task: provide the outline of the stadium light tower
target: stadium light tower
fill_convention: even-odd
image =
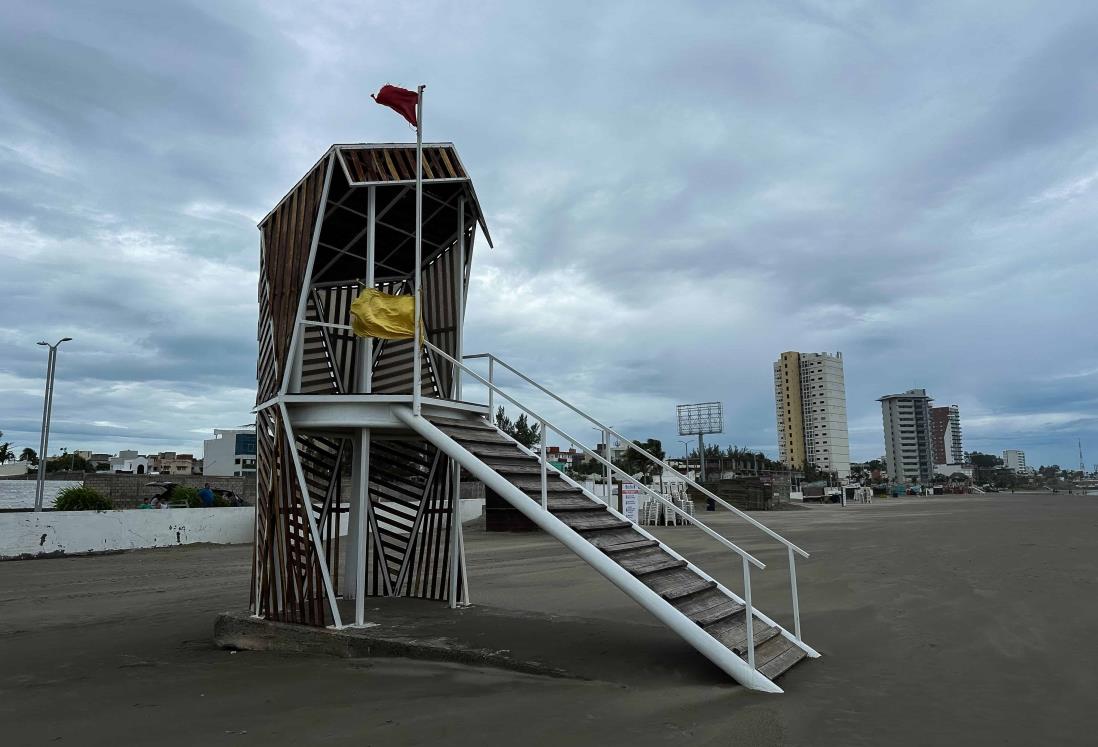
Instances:
[[[698,435],[698,449],[700,464],[700,476],[703,483],[706,479],[704,440],[704,434],[723,433],[723,405],[719,401],[691,404],[677,405],[678,427],[679,435]]]

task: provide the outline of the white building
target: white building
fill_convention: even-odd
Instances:
[[[1003,458],[1004,466],[1019,474],[1027,474],[1028,472],[1024,451],[1013,449],[1009,449],[1003,451]]]
[[[840,478],[850,477],[850,464],[843,362],[841,354],[784,352],[773,365],[776,417],[780,460],[796,470],[810,464],[822,470],[837,473]]]
[[[121,450],[117,455],[108,459],[109,467],[110,471],[114,473],[129,474],[146,474],[148,471],[148,461],[146,457],[140,456],[136,450]]]
[[[213,476],[232,476],[253,475],[256,471],[256,433],[254,427],[245,429],[214,429],[214,438],[204,440],[203,474]]]
[[[887,395],[881,398],[885,445],[885,464],[890,480],[896,483],[929,483],[934,473],[930,408],[929,404],[932,400],[923,389],[913,389],[901,394]]]

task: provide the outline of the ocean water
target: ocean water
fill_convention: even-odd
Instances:
[[[36,488],[36,480],[0,480],[0,508],[33,508]],[[50,507],[58,492],[67,487],[83,485],[81,481],[66,481],[46,480],[44,484],[44,492],[43,507]]]

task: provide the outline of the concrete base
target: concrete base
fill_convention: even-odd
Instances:
[[[483,666],[551,677],[635,683],[651,676],[692,679],[713,684],[735,685],[722,673],[661,627],[633,622],[618,622],[479,606],[451,609],[445,603],[409,598],[369,598],[365,615],[370,627],[337,630],[273,622],[253,617],[249,612],[221,613],[215,624],[214,643],[228,649],[331,655],[344,658],[405,658]],[[341,604],[343,619],[354,619],[353,605]]]

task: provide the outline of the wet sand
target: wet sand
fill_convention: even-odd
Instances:
[[[104,556],[0,563],[0,733],[5,744],[284,744],[289,742],[357,745],[470,744],[912,745],[1093,744],[1098,738],[1098,647],[1092,635],[1098,616],[1098,497],[1006,495],[894,499],[850,507],[826,506],[759,516],[814,555],[797,564],[805,639],[825,656],[801,663],[779,681],[785,695],[759,695],[738,687],[591,570],[545,536],[468,534],[472,600],[479,605],[587,619],[605,663],[592,668],[590,647],[569,641],[570,633],[540,650],[560,653],[551,664],[597,680],[539,676],[495,669],[397,659],[353,659],[217,650],[210,641],[215,613],[246,606],[250,555],[247,547],[193,546]],[[769,564],[754,576],[756,604],[783,623],[792,624],[785,553],[728,516],[712,523]],[[738,560],[697,531],[686,527],[658,530],[679,551],[736,590],[741,586]]]

